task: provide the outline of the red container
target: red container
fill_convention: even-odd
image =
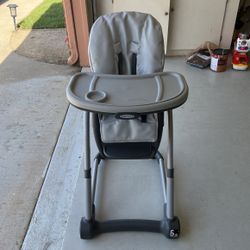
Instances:
[[[233,54],[232,61],[233,69],[240,70],[247,70],[248,68],[249,61],[247,53],[240,52],[236,51],[235,50]]]

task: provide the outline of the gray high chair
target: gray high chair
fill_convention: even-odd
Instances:
[[[150,15],[136,12],[121,12],[99,17],[91,28],[89,47],[89,59],[93,73],[79,73],[73,76],[67,88],[67,97],[72,105],[85,111],[85,120],[84,189],[85,213],[80,224],[80,235],[82,239],[90,239],[99,234],[108,232],[123,231],[136,231],[159,232],[170,238],[178,238],[180,233],[180,225],[179,220],[174,214],[174,191],[173,187],[174,181],[173,154],[173,132],[172,109],[176,108],[186,101],[188,94],[188,88],[184,78],[180,74],[171,72],[163,72],[164,62],[164,43],[160,24]],[[163,210],[163,217],[162,221],[129,219],[115,220],[100,222],[95,219],[95,197],[98,165],[106,159],[155,159],[159,164],[164,199]],[[158,149],[161,140],[164,123],[164,110],[168,116],[168,143],[166,147],[167,153],[167,173],[165,174],[164,160]],[[92,116],[94,135],[99,152],[96,156],[92,168],[90,162],[90,112]]]

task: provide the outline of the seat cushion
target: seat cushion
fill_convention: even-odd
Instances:
[[[123,143],[128,142],[126,143],[136,142],[134,143],[141,142],[156,142],[158,134],[158,121],[157,114],[148,114],[146,120],[147,121],[142,121],[141,117],[134,119],[128,120],[116,119],[114,115],[102,115],[99,117],[100,127],[101,140],[105,143]]]

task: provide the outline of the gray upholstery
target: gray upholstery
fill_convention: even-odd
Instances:
[[[100,117],[100,125],[101,131],[100,129],[102,141],[105,143],[119,143],[130,142],[156,142],[158,133],[158,122],[156,114],[151,114],[147,116],[147,122],[141,122],[141,118],[136,119],[132,120],[125,120],[117,119],[112,115],[104,115]]]
[[[97,73],[112,74],[131,74],[132,64],[132,55],[136,54],[136,75],[148,74],[162,71],[164,66],[164,44],[162,32],[160,24],[151,15],[137,12],[122,12],[120,13],[114,13],[99,17],[93,25],[90,33],[89,48],[89,58],[92,71]],[[157,140],[158,126],[157,114],[151,114],[147,116],[146,122],[142,122],[140,119],[128,120],[117,119],[112,115],[104,115],[100,116],[100,132],[102,141],[106,143],[147,142],[154,142]],[[122,54],[121,72],[118,71],[119,57]]]
[[[97,73],[118,74],[118,55],[121,51],[125,62],[123,65],[123,74],[131,74],[131,57],[132,53],[137,53],[137,63],[136,70],[137,74],[145,74],[149,73],[160,72],[163,70],[164,62],[164,45],[162,32],[160,24],[151,16],[152,15],[134,12],[122,12],[120,13],[115,13],[99,17],[93,25],[90,35],[89,46],[89,57],[92,71]]]

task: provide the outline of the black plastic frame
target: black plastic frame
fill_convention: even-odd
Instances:
[[[175,239],[179,237],[180,233],[180,223],[178,218],[174,217],[172,221],[166,218],[160,221],[158,220],[146,220],[130,219],[114,220],[110,220],[102,222],[94,220],[89,221],[84,218],[81,219],[80,226],[80,235],[81,239],[91,239],[97,236],[97,235],[105,233],[131,231],[149,232],[160,233],[166,237],[170,239]]]

